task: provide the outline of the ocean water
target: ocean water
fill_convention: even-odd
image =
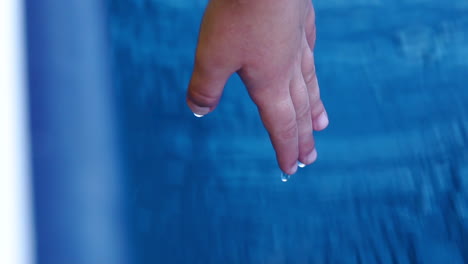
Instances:
[[[318,159],[316,163],[301,170],[286,183],[281,181],[273,150],[254,106],[237,75],[231,78],[218,108],[211,114],[200,119],[194,117],[185,104],[185,94],[192,68],[199,26],[206,0],[107,0],[109,38],[113,78],[119,121],[119,139],[125,167],[125,202],[131,246],[136,263],[428,263],[468,263],[468,1],[404,0],[316,0],[317,30],[316,63],[322,96],[330,117],[330,128],[316,134]]]

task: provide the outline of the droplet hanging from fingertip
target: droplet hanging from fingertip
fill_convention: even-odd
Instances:
[[[298,166],[298,167],[303,168],[307,166],[303,163],[299,161],[297,162]]]
[[[287,182],[290,178],[292,176],[283,172],[281,172],[281,178],[282,182]]]

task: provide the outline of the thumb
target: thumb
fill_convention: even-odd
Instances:
[[[198,117],[205,115],[213,111],[218,104],[227,81],[233,72],[217,67],[211,67],[201,66],[200,62],[196,62],[187,93],[187,104],[194,114]]]

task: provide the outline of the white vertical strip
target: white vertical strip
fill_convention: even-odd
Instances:
[[[27,119],[27,105],[24,54],[25,49],[23,34],[23,10],[22,1],[16,0],[0,0],[0,7],[0,263],[11,264],[33,264],[33,238],[30,199],[29,157],[28,150]]]

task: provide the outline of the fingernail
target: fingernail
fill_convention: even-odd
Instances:
[[[210,112],[210,108],[208,107],[203,107],[193,106],[192,108],[191,106],[194,116],[195,116],[199,118],[200,118],[209,113]]]
[[[317,123],[315,124],[318,130],[319,129],[323,129],[327,127],[329,123],[328,115],[327,115],[326,111],[323,111],[317,119]]]
[[[192,110],[193,108],[193,113],[196,117],[200,118],[209,113],[210,112],[210,108],[208,107],[193,107]]]
[[[317,151],[314,147],[314,150],[312,152],[307,155],[306,159],[306,163],[309,164],[310,164],[316,161],[318,154],[317,155]]]
[[[299,161],[297,163],[298,167],[303,168],[306,166],[305,164]]]
[[[298,168],[298,164],[296,162],[290,169],[288,172],[288,174],[292,175],[296,173]]]
[[[205,116],[203,115],[207,115],[210,111],[211,108],[209,107],[205,107],[199,106],[193,103],[192,101],[188,100],[187,99],[187,103],[189,107],[192,111],[194,115],[195,116],[199,118]]]

